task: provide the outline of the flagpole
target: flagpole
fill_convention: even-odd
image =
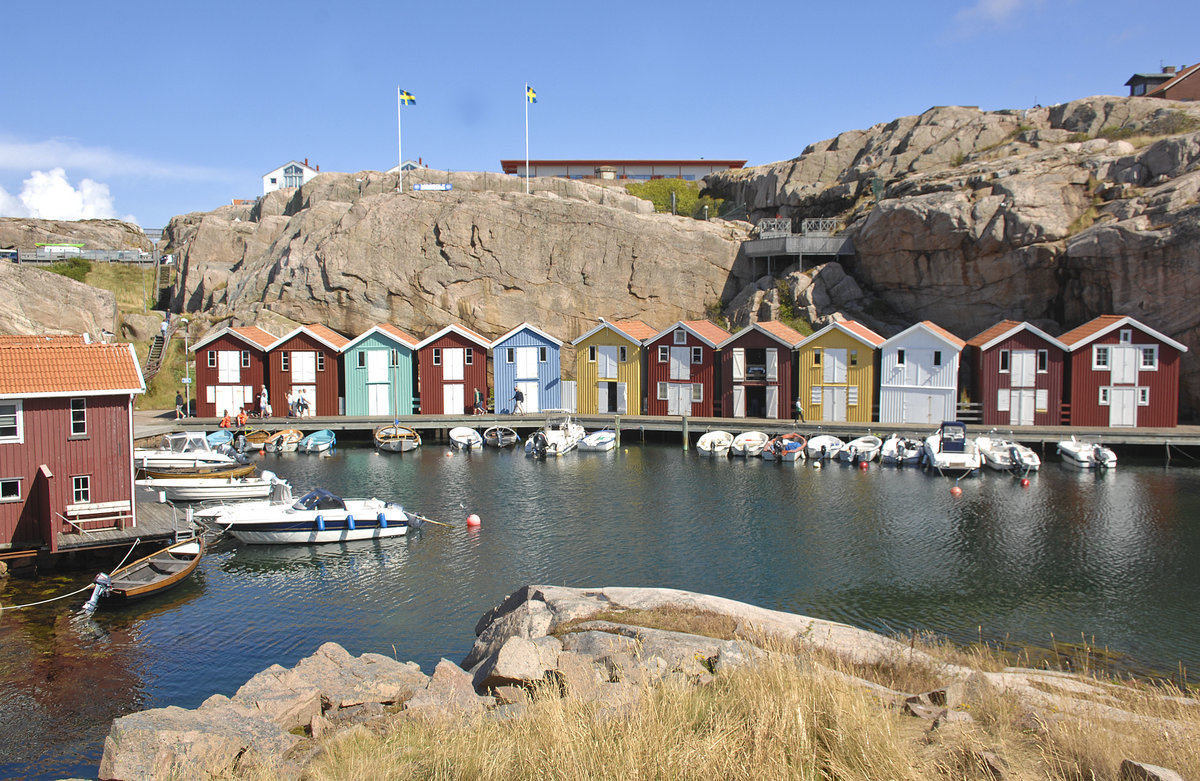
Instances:
[[[529,85],[525,82],[525,93],[524,97],[525,111],[525,160],[526,164],[525,169],[525,192],[529,195],[529,124],[528,120],[529,90]]]
[[[400,106],[400,86],[397,86],[396,91],[396,154],[400,159],[400,185],[397,189],[404,193],[404,148],[401,134],[400,117],[401,113]]]

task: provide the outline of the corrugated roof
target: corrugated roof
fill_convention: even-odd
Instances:
[[[38,344],[0,342],[0,396],[57,395],[103,395],[113,393],[139,393],[145,390],[141,372],[131,345],[122,343],[113,344],[73,342],[64,339]]]
[[[1002,335],[1007,333],[1020,325],[1020,322],[1006,319],[999,322],[969,340],[965,344],[978,348],[985,344]]]
[[[612,325],[635,340],[640,342],[653,336],[657,333],[653,328],[642,321],[635,319],[611,321]]]

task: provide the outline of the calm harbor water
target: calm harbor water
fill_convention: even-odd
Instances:
[[[418,662],[428,673],[442,656],[459,661],[469,649],[479,615],[521,584],[665,586],[705,592],[890,633],[929,629],[965,643],[980,639],[1046,646],[1052,641],[1088,639],[1157,670],[1200,669],[1200,470],[1125,463],[1103,477],[1049,462],[1027,488],[995,472],[962,482],[963,495],[951,496],[951,482],[912,469],[825,467],[703,458],[672,445],[626,443],[619,453],[574,453],[545,463],[494,450],[452,455],[436,444],[402,456],[346,447],[327,458],[294,454],[263,457],[263,466],[287,477],[298,491],[318,485],[346,495],[397,498],[408,508],[456,527],[431,526],[407,539],[309,547],[217,545],[190,581],[160,598],[84,618],[76,610],[86,597],[0,615],[0,730],[0,777],[94,776],[112,717],[165,704],[193,708],[213,693],[232,694],[247,678],[274,663],[290,665],[331,639],[357,654],[371,650]],[[0,602],[15,605],[81,588],[93,572],[10,580],[0,591]],[[483,526],[469,530],[462,521],[473,511]]]

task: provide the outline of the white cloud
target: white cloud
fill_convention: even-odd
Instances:
[[[971,34],[985,29],[991,26],[1007,23],[1026,7],[1031,4],[1030,0],[977,0],[974,4],[959,11],[954,17],[955,25],[959,34]],[[1036,4],[1037,0],[1032,0]]]
[[[73,220],[118,217],[108,185],[88,178],[81,179],[77,188],[72,185],[63,168],[57,167],[48,171],[34,170],[24,182],[20,195],[15,198],[0,188],[0,215],[46,219]],[[128,215],[121,218],[130,221],[136,221]]]
[[[99,147],[86,146],[73,139],[59,138],[33,142],[0,136],[0,171],[26,172],[31,170],[60,168],[85,172],[97,176],[221,182],[240,182],[246,177],[241,173],[217,168],[164,162]]]

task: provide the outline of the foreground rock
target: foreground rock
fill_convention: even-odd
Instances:
[[[0,334],[78,334],[87,333],[94,339],[99,339],[103,330],[116,334],[118,325],[118,308],[115,297],[111,292],[80,283],[61,275],[23,264],[0,263],[0,288],[6,292],[0,299]]]
[[[1102,715],[1118,724],[1146,718],[1122,710],[1118,686],[1062,673],[1013,669],[991,674],[939,662],[908,645],[848,625],[769,610],[723,598],[669,589],[635,588],[576,589],[550,586],[525,586],[485,614],[475,629],[478,637],[461,666],[443,658],[429,678],[414,665],[371,653],[356,657],[330,642],[291,669],[273,666],[251,679],[231,698],[215,695],[195,710],[167,707],[116,718],[106,742],[100,773],[102,779],[204,779],[260,769],[278,778],[299,778],[305,765],[327,747],[361,730],[386,731],[400,719],[460,723],[483,714],[504,718],[521,714],[534,691],[554,692],[595,704],[598,718],[628,715],[652,685],[703,686],[725,671],[757,663],[770,654],[795,654],[812,669],[846,681],[886,707],[924,721],[932,733],[971,728],[970,704],[984,697],[1010,696],[1030,710],[1031,731],[1074,714]],[[913,693],[896,691],[830,667],[835,664],[862,665],[862,669],[899,663],[924,665],[943,682],[935,690]],[[1122,778],[1172,778],[1169,771],[1139,762],[1128,762]],[[703,625],[707,634],[636,626],[649,614],[680,625]],[[1188,725],[1158,719],[1153,725],[1185,740],[1200,739]],[[1006,760],[994,749],[980,749],[978,759],[1002,775]]]

